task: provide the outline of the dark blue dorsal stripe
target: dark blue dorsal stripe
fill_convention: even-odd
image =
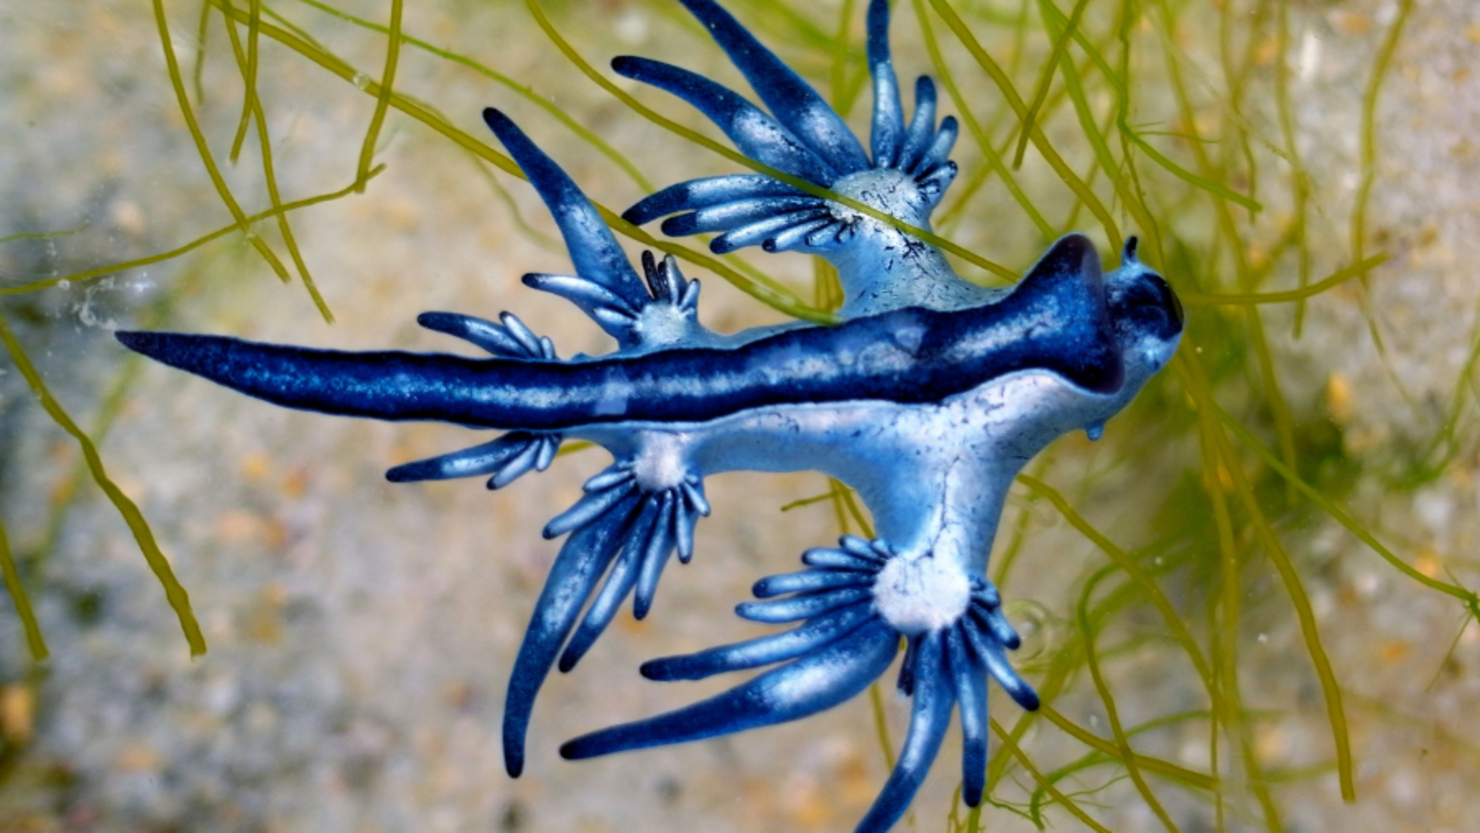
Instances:
[[[162,362],[276,404],[334,414],[394,420],[433,420],[504,429],[556,430],[597,423],[632,421],[699,422],[765,406],[869,400],[915,403],[937,402],[1011,372],[1046,369],[1091,392],[1113,392],[1122,384],[1123,367],[1110,322],[1093,246],[1082,236],[1061,239],[1011,295],[991,305],[951,313],[913,308],[857,319],[834,328],[815,327],[786,331],[733,349],[691,348],[583,362],[488,359],[395,351],[356,353],[254,343],[226,337],[121,331],[116,337],[128,347]]]

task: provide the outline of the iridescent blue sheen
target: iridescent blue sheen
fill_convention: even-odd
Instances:
[[[663,218],[665,233],[721,232],[711,247],[720,252],[747,245],[818,253],[835,264],[845,295],[839,326],[788,325],[721,336],[697,323],[698,282],[685,279],[675,261],[644,253],[639,274],[581,190],[511,120],[491,108],[484,118],[547,204],[569,249],[575,275],[526,274],[525,284],[570,300],[618,343],[611,355],[558,359],[553,345],[506,312],[495,322],[448,312],[423,313],[419,323],[485,350],[487,358],[394,351],[351,353],[173,333],[119,332],[124,346],[279,406],[389,420],[439,420],[508,432],[470,448],[392,468],[392,482],[486,475],[491,489],[550,465],[563,439],[589,440],[611,451],[613,464],[587,481],[582,498],[544,527],[545,537],[567,536],[535,607],[510,678],[503,726],[506,769],[519,776],[535,697],[553,667],[573,668],[631,596],[636,617],[648,615],[669,556],[693,557],[693,525],[710,511],[702,478],[725,471],[821,471],[854,487],[872,512],[878,537],[805,552],[803,572],[761,579],[737,614],[760,623],[796,623],[790,630],[641,666],[649,680],[695,680],[724,672],[775,666],[729,691],[674,712],[584,735],[560,747],[565,758],[580,758],[706,738],[802,718],[851,698],[886,671],[904,642],[898,686],[913,704],[909,731],[894,771],[857,831],[881,833],[898,821],[930,768],[956,707],[963,730],[963,799],[973,807],[982,799],[987,755],[987,677],[1025,709],[1036,709],[1039,698],[1006,659],[1019,642],[985,570],[1008,487],[1023,465],[1060,434],[1085,429],[1093,439],[1173,355],[1182,331],[1182,309],[1167,282],[1138,261],[1134,237],[1125,243],[1118,270],[1102,275],[1096,249],[1083,235],[1065,235],[1010,290],[980,288],[957,277],[939,250],[893,224],[798,185],[838,195],[923,230],[957,168],[947,158],[958,130],[952,118],[936,121],[936,89],[927,77],[917,81],[913,118],[906,123],[888,47],[888,0],[869,4],[867,50],[875,97],[869,152],[817,93],[712,0],[682,0],[733,60],[767,109],[699,75],[649,59],[618,57],[614,70],[674,94],[701,110],[768,173],[732,174],[676,184],[640,201],[623,215],[636,224]]]

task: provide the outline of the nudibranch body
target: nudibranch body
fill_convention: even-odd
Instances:
[[[963,800],[975,806],[985,783],[988,676],[1026,709],[1037,708],[1037,696],[1005,658],[1019,644],[985,568],[1008,488],[1022,466],[1059,435],[1080,429],[1095,437],[1174,353],[1182,330],[1182,310],[1166,281],[1138,261],[1134,238],[1125,244],[1119,268],[1102,276],[1095,247],[1079,234],[1061,238],[1014,288],[986,290],[956,277],[941,252],[901,228],[923,228],[953,176],[954,119],[935,120],[935,95],[928,77],[917,83],[915,113],[906,125],[887,45],[887,0],[872,0],[867,50],[875,89],[871,157],[821,98],[712,0],[682,0],[728,53],[771,112],[700,76],[649,59],[617,58],[616,71],[675,93],[712,118],[745,154],[780,173],[731,175],[676,184],[635,204],[625,217],[640,224],[663,217],[667,234],[717,231],[716,252],[751,245],[821,254],[835,265],[846,296],[839,326],[791,325],[720,335],[697,322],[698,283],[685,279],[674,260],[643,255],[641,277],[577,185],[503,114],[489,109],[484,118],[546,202],[561,230],[575,267],[573,275],[526,274],[524,283],[571,300],[618,342],[615,353],[565,359],[508,312],[495,322],[452,313],[423,313],[422,326],[465,339],[490,357],[392,352],[347,353],[171,333],[121,332],[119,340],[140,353],[281,406],[388,420],[438,420],[507,432],[476,447],[390,469],[393,482],[485,475],[492,489],[548,465],[566,438],[605,446],[615,462],[586,483],[584,497],[544,527],[545,537],[567,536],[538,601],[510,678],[504,721],[505,765],[518,776],[535,696],[553,666],[574,667],[631,595],[637,617],[647,615],[668,558],[691,559],[696,519],[710,513],[702,478],[727,471],[821,471],[854,487],[873,515],[877,536],[804,553],[805,571],[761,579],[738,615],[763,623],[799,623],[791,630],[642,666],[651,680],[698,679],[726,671],[777,666],[725,693],[678,711],[579,737],[560,748],[568,759],[705,738],[798,718],[839,704],[883,674],[905,642],[898,686],[913,702],[909,733],[892,775],[858,831],[885,831],[902,815],[939,748],[953,707],[958,707],[964,734]],[[844,196],[843,202],[810,193],[799,181]],[[901,222],[886,222],[845,202],[851,200]]]

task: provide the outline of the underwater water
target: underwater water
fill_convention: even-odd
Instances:
[[[889,686],[806,721],[714,741],[572,764],[555,753],[570,736],[688,703],[728,682],[654,684],[635,673],[642,661],[758,634],[730,612],[754,582],[865,522],[821,475],[729,475],[712,479],[692,565],[670,569],[648,620],[626,616],[579,667],[548,682],[534,716],[525,776],[510,781],[500,758],[499,720],[508,670],[557,544],[538,532],[607,461],[599,449],[566,454],[547,472],[490,494],[474,480],[391,485],[385,468],[466,445],[468,432],[452,426],[369,423],[280,410],[127,357],[109,335],[114,327],[165,328],[347,349],[456,349],[414,323],[419,311],[514,312],[568,354],[608,350],[608,340],[558,299],[526,290],[519,275],[567,268],[553,225],[529,188],[502,168],[479,114],[489,104],[508,110],[596,201],[616,211],[677,180],[735,171],[737,164],[643,116],[573,65],[526,3],[308,4],[161,4],[169,36],[146,4],[0,5],[0,303],[7,356],[0,365],[0,520],[49,656],[43,663],[11,608],[0,611],[0,820],[4,829],[443,830],[849,830],[880,788],[909,710]],[[937,233],[1009,274],[1022,271],[1058,233],[1082,229],[1108,254],[1130,233],[1188,302],[1188,329],[1178,361],[1094,444],[1078,434],[1051,446],[1014,491],[991,569],[1028,644],[1013,659],[1052,709],[1030,717],[994,690],[992,716],[1022,757],[993,735],[990,804],[974,822],[955,801],[954,735],[900,830],[1034,829],[1038,813],[1061,829],[1294,830],[1463,830],[1475,811],[1480,634],[1475,625],[1477,303],[1476,127],[1480,82],[1469,69],[1480,21],[1464,2],[1070,4],[924,0],[895,3],[894,56],[902,81],[927,72],[942,82],[942,111],[963,118],[958,178],[937,216]],[[610,73],[610,56],[640,53],[744,84],[671,0],[538,3],[551,31],[619,92],[708,138],[719,135],[686,106]],[[865,129],[861,2],[725,4]],[[808,258],[754,253],[683,265],[705,285],[700,315],[723,332],[827,310],[830,284]],[[337,193],[382,164],[359,192],[290,211],[301,268],[273,217],[239,232],[222,191],[248,216],[273,206],[256,117],[230,160],[250,87],[261,106],[280,203]],[[172,607],[137,535],[144,522],[190,603]],[[383,117],[376,113],[393,8],[404,35]],[[64,411],[99,448],[96,469],[61,423]],[[997,62],[1023,109],[1011,105],[973,47]],[[1039,127],[1015,166],[1024,113],[1037,102]],[[182,622],[194,621],[208,652],[193,658]],[[960,260],[962,274],[1001,284],[991,267]],[[192,120],[220,173],[214,184],[192,133]],[[29,371],[56,397],[50,412],[33,393]],[[695,240],[662,240],[704,257]]]

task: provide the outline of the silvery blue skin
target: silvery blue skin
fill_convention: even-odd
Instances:
[[[560,748],[571,759],[717,736],[812,715],[854,696],[887,670],[905,638],[898,687],[913,700],[910,728],[896,768],[857,831],[886,831],[902,815],[931,766],[956,705],[964,728],[963,799],[975,807],[985,786],[988,675],[1025,709],[1037,708],[1038,697],[1005,658],[1019,642],[984,571],[1007,491],[1020,468],[1056,437],[1080,428],[1094,437],[1174,355],[1182,329],[1182,310],[1167,282],[1137,261],[1134,237],[1125,244],[1119,269],[1102,276],[1095,247],[1079,234],[1062,237],[1011,290],[978,288],[955,275],[939,250],[884,222],[758,173],[678,183],[638,203],[624,215],[637,224],[663,217],[666,233],[723,232],[710,245],[717,253],[748,245],[821,254],[836,266],[846,297],[839,326],[788,325],[721,336],[696,321],[698,283],[684,279],[674,261],[643,254],[641,278],[585,196],[506,116],[490,108],[484,118],[548,205],[570,250],[575,275],[526,274],[525,284],[569,298],[619,343],[610,355],[558,360],[553,345],[506,312],[495,322],[452,313],[423,313],[421,325],[471,342],[492,358],[398,352],[348,353],[185,334],[119,332],[122,344],[168,364],[281,406],[388,420],[438,420],[507,432],[473,448],[392,468],[387,477],[396,482],[485,475],[493,489],[550,464],[563,439],[589,440],[610,450],[615,462],[586,483],[584,497],[546,526],[545,537],[567,536],[536,606],[511,676],[503,723],[506,766],[517,777],[535,697],[552,666],[571,669],[631,595],[639,619],[650,610],[661,571],[672,554],[690,560],[696,520],[710,513],[702,478],[725,471],[821,471],[854,487],[872,512],[878,537],[805,552],[803,572],[763,578],[737,614],[760,623],[799,623],[791,630],[695,654],[650,661],[640,671],[654,680],[700,679],[716,673],[777,665],[730,691],[675,712],[585,735]],[[821,97],[711,0],[681,0],[729,54],[771,113],[707,79],[649,59],[617,58],[615,70],[678,95],[714,120],[744,153],[763,163],[923,229],[957,168],[947,158],[957,130],[949,116],[936,126],[934,85],[918,80],[914,118],[905,124],[887,44],[887,0],[872,0],[868,21],[868,55],[875,89],[871,157]]]

